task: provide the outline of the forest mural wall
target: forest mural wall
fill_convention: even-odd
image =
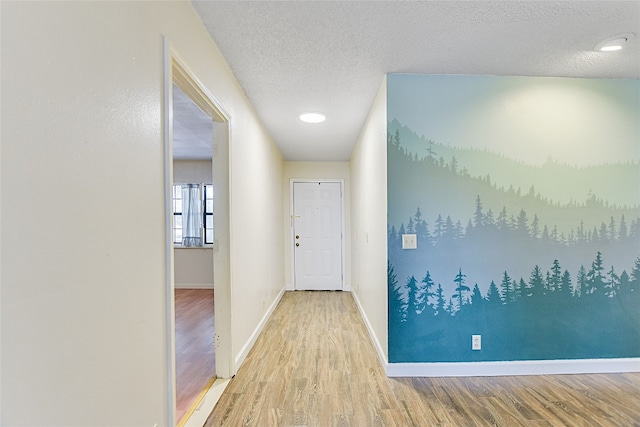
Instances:
[[[640,82],[636,80],[609,80],[476,76],[433,76],[390,74],[387,81],[389,362],[438,362],[640,357],[640,107]],[[402,234],[417,234],[418,247],[414,250],[402,250]],[[482,335],[482,350],[471,350],[471,335]]]

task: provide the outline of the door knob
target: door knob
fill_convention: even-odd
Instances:
[[[301,237],[298,235],[296,235],[295,238],[298,239]]]
[[[297,242],[295,245],[297,247],[301,246],[299,245],[301,244]]]

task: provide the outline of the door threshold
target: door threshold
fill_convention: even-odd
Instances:
[[[209,416],[229,383],[230,379],[216,378],[212,385],[208,389],[195,408],[191,411],[191,415],[183,422],[182,421],[177,425],[180,427],[203,427]]]

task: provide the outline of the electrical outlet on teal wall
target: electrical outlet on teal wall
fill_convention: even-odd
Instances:
[[[639,151],[640,82],[633,80],[609,80],[511,77],[389,75],[387,80],[388,112],[388,230],[389,362],[416,362],[616,358],[640,356],[640,160]],[[416,234],[417,250],[402,251],[402,235]],[[470,336],[481,335],[481,350],[472,350]]]

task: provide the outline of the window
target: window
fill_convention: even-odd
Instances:
[[[203,213],[205,237],[205,244],[214,244],[214,236],[213,213],[213,185],[209,184],[204,184],[203,187],[204,212]]]
[[[173,240],[174,244],[188,247],[198,247],[213,244],[214,240],[213,217],[213,185],[209,184],[177,184],[173,186]]]
[[[182,190],[181,185],[174,185],[173,188],[173,240],[174,244],[182,244]]]

